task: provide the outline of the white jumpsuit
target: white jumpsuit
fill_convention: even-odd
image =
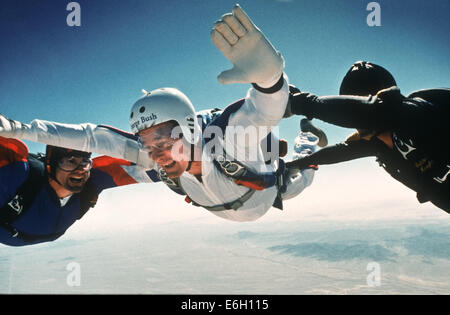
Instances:
[[[140,166],[129,171],[136,174],[130,174],[139,182],[152,182],[151,178],[145,175],[148,170],[158,168],[145,152],[140,150],[137,142],[131,135],[121,131],[88,123],[76,125],[51,122],[40,120],[33,120],[28,129],[24,132],[23,139],[38,142],[106,155],[127,160]],[[272,94],[262,93],[250,87],[242,106],[228,118],[228,126],[243,127],[244,129],[250,126],[265,128],[257,128],[257,142],[236,141],[231,144],[235,149],[237,158],[249,150],[248,145],[256,145],[256,158],[239,160],[245,166],[255,172],[275,172],[278,164],[274,161],[266,166],[264,155],[260,143],[274,127],[276,127],[284,115],[289,95],[287,77],[281,90]],[[247,192],[249,188],[236,184],[219,170],[207,155],[209,151],[204,149],[202,157],[202,169],[201,182],[194,176],[186,172],[180,177],[180,182],[183,189],[192,200],[203,206],[213,206],[225,204],[237,200]],[[257,191],[237,210],[210,211],[215,215],[233,221],[253,221],[264,215],[272,206],[277,195],[277,187],[274,186],[263,190]],[[311,184],[314,176],[314,170],[294,171],[287,180],[287,190],[282,195],[282,199],[289,199],[296,196],[304,189]],[[315,150],[318,138],[309,133],[301,133],[296,139],[293,159],[297,158]],[[226,136],[224,141],[231,141]]]

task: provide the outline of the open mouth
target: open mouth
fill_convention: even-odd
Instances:
[[[174,161],[172,161],[172,163],[167,164],[163,166],[165,169],[169,169],[175,166],[176,162]]]
[[[83,178],[79,178],[71,177],[69,179],[72,183],[76,184],[80,184],[83,183],[84,179],[83,181]]]

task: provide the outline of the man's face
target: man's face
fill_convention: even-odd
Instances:
[[[55,176],[59,183],[66,189],[72,192],[77,193],[81,192],[90,176],[90,170],[92,165],[92,161],[90,159],[81,157],[68,156],[61,159],[58,163],[56,170]]]
[[[189,162],[185,155],[183,153],[185,152],[182,139],[176,139],[172,138],[172,130],[176,125],[172,122],[167,122],[165,123],[159,124],[139,132],[139,136],[144,150],[148,152],[150,158],[156,162],[166,173],[169,178],[176,178],[181,176],[187,169]]]

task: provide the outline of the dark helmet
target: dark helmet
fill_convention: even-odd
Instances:
[[[361,96],[376,95],[381,90],[397,85],[395,80],[391,74],[384,68],[378,65],[369,62],[359,61],[352,65],[352,66],[345,76],[341,84],[339,95],[356,95]]]
[[[46,145],[46,168],[47,172],[51,178],[55,178],[56,170],[58,162],[64,157],[71,156],[86,158],[91,158],[91,152],[86,152],[70,149],[50,145]]]

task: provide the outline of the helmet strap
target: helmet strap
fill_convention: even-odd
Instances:
[[[56,171],[55,169],[54,173],[49,173],[49,177],[53,180],[58,184],[61,186],[63,186],[60,181],[56,178]]]
[[[185,171],[186,172],[187,172],[191,169],[192,163],[192,161],[189,161],[187,168]]]
[[[57,165],[53,165],[47,164],[47,168],[46,166],[48,177],[51,179],[61,186],[63,187],[63,185],[57,178],[56,174],[58,166]]]
[[[186,171],[187,172],[191,169],[192,165],[193,160],[194,162],[195,154],[195,144],[191,144],[190,160],[189,161]]]

